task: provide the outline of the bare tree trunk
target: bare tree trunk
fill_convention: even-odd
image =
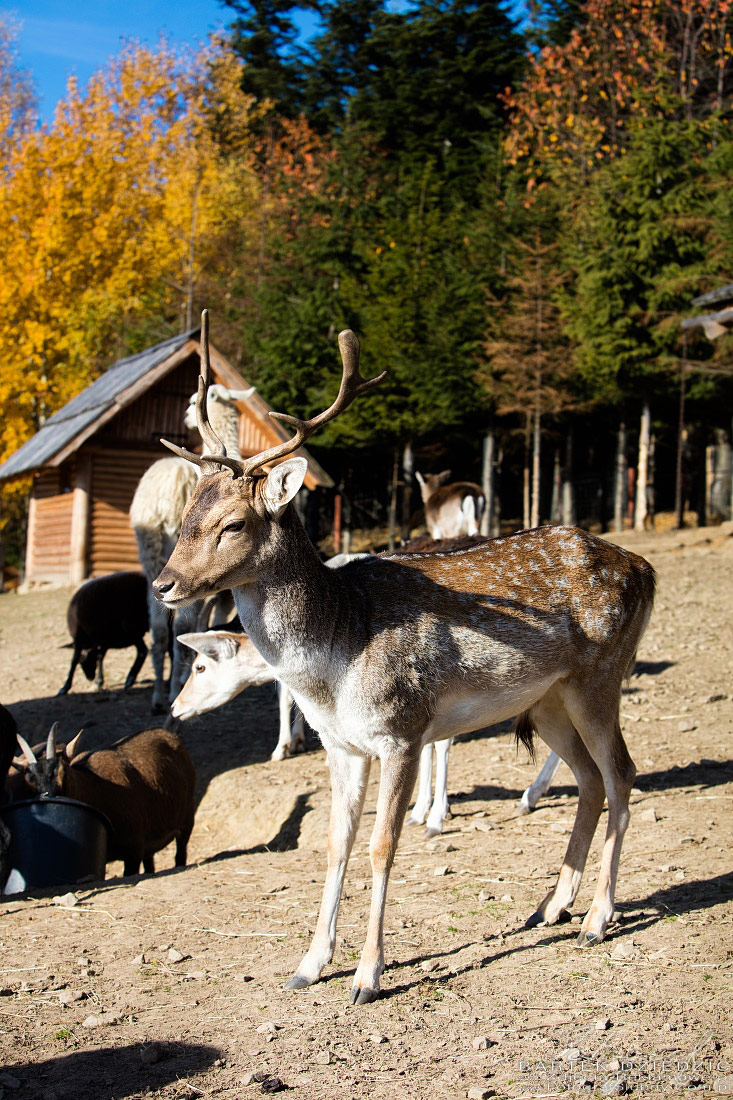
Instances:
[[[395,446],[394,451],[392,477],[390,491],[390,496],[388,526],[388,548],[390,552],[394,551],[396,547],[396,529],[397,501],[399,481],[400,450],[399,446]]]
[[[618,532],[625,530],[625,509],[627,480],[626,435],[625,423],[621,422],[618,432],[614,501],[614,530]]]
[[[638,531],[644,531],[647,512],[647,492],[650,437],[650,409],[649,402],[645,401],[643,406],[640,425],[635,507],[634,524],[634,529]]]
[[[572,432],[568,432],[566,439],[565,462],[562,474],[562,513],[561,520],[564,525],[572,526],[576,524],[577,520],[576,514],[573,475]]]
[[[534,414],[533,439],[532,470],[532,491],[531,528],[537,528],[540,523],[540,485],[541,463],[541,415],[538,407]]]
[[[562,471],[560,462],[559,449],[555,448],[554,454],[553,469],[552,494],[550,513],[550,522],[558,525],[561,521],[562,483]]]
[[[402,460],[402,474],[403,486],[402,509],[401,538],[403,542],[409,541],[410,536],[411,502],[413,483],[414,458],[411,441],[407,441],[403,449]]]
[[[523,528],[528,529],[530,525],[530,453],[531,420],[529,414],[526,414],[523,474]]]
[[[484,438],[483,447],[482,479],[481,483],[485,501],[485,508],[481,519],[480,530],[481,535],[488,536],[492,534],[494,507],[494,457],[495,441],[493,428],[489,428]]]

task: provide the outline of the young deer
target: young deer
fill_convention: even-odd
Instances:
[[[468,482],[458,482],[447,484],[451,471],[447,469],[439,474],[424,476],[416,471],[416,476],[425,508],[426,526],[433,539],[443,539],[466,535],[470,536],[478,535],[485,504],[485,497],[479,485]]]
[[[179,542],[154,585],[155,595],[173,609],[231,587],[241,621],[262,656],[293,695],[328,750],[332,795],[325,888],[312,944],[286,987],[300,988],[314,983],[332,958],[344,875],[363,806],[371,759],[379,757],[381,772],[375,824],[370,843],[373,885],[367,936],[351,993],[352,1004],[376,999],[384,965],[383,926],[388,879],[423,745],[519,715],[518,737],[530,745],[534,730],[571,766],[579,787],[578,811],[558,880],[527,924],[555,924],[573,904],[606,795],[609,813],[596,893],[578,935],[581,946],[602,941],[613,914],[615,885],[635,770],[619,728],[620,693],[653,605],[654,571],[644,559],[578,529],[546,527],[494,540],[470,550],[396,558],[372,556],[331,571],[321,564],[290,504],[306,476],[306,460],[293,456],[263,474],[260,468],[296,451],[317,428],[334,418],[384,376],[365,381],[359,373],[359,345],[352,331],[338,336],[344,371],[335,404],[309,421],[273,413],[296,430],[292,440],[245,460],[234,460],[216,447],[204,406],[209,366],[203,356],[198,405],[199,429],[211,453],[202,457],[171,448],[202,467],[203,475],[184,513]]]

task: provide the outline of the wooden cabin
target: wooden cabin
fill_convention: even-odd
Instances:
[[[45,422],[42,428],[0,467],[0,481],[34,474],[29,510],[24,584],[77,584],[88,578],[118,570],[139,568],[136,541],[129,522],[129,508],[140,477],[153,462],[170,454],[160,443],[161,436],[192,450],[201,444],[195,432],[192,439],[182,420],[192,394],[196,392],[200,363],[200,329],[163,341],[139,354],[116,362],[95,382]],[[267,415],[271,407],[254,391],[239,403],[239,448],[244,457],[252,456],[290,436],[286,429]],[[211,346],[210,357],[214,380],[231,389],[248,389],[250,384]],[[332,480],[304,448],[299,452],[309,461],[305,488],[333,487]]]

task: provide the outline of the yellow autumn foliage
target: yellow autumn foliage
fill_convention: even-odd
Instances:
[[[16,450],[40,425],[118,357],[137,349],[135,339],[143,324],[161,340],[180,328],[203,264],[216,252],[215,244],[226,226],[256,223],[258,203],[248,123],[251,102],[240,92],[238,62],[216,42],[196,58],[179,56],[163,42],[155,49],[131,44],[91,79],[82,93],[72,79],[51,123],[25,133],[15,145],[0,182],[0,238],[3,242],[3,276],[0,282],[0,461]]]

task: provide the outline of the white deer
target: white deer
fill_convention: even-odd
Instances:
[[[230,587],[242,623],[261,655],[290,690],[328,752],[332,791],[326,882],[313,941],[286,987],[301,988],[316,982],[333,955],[344,876],[364,802],[370,763],[379,757],[381,771],[375,823],[371,839],[372,899],[365,943],[352,988],[352,1004],[376,999],[384,966],[383,930],[388,878],[424,745],[519,715],[517,737],[530,745],[535,730],[572,768],[579,788],[578,812],[558,879],[527,924],[555,924],[573,903],[605,798],[608,803],[608,822],[595,895],[578,934],[580,946],[601,942],[611,920],[621,847],[629,818],[629,795],[636,772],[618,725],[621,688],[652,610],[655,572],[643,558],[575,528],[545,527],[490,541],[471,550],[396,558],[372,557],[330,571],[322,565],[290,503],[306,477],[306,460],[293,456],[261,474],[261,467],[295,452],[313,432],[382,380],[360,377],[358,340],[350,331],[339,334],[344,376],[334,405],[308,421],[275,414],[296,430],[291,440],[242,462],[217,453],[206,410],[208,358],[204,355],[197,407],[200,432],[213,453],[204,457],[173,448],[204,471],[184,514],[179,542],[153,590],[172,609]]]
[[[196,468],[179,458],[167,457],[154,462],[142,476],[136,488],[130,508],[130,522],[135,534],[141,566],[150,585],[166,563],[178,538],[183,510],[195,489],[198,479]],[[166,693],[164,675],[165,657],[171,643],[171,670],[168,702],[174,698],[188,674],[189,661],[177,643],[177,634],[191,629],[196,620],[196,609],[175,616],[171,627],[167,611],[151,594],[149,600],[150,626],[153,640],[151,651],[154,673],[152,707],[153,713],[162,713],[166,708]],[[208,390],[209,412],[226,453],[239,456],[238,437],[239,414],[235,402],[245,400],[254,390],[229,390],[215,383]],[[197,395],[192,395],[184,417],[184,425],[191,430],[196,427],[195,403]]]

